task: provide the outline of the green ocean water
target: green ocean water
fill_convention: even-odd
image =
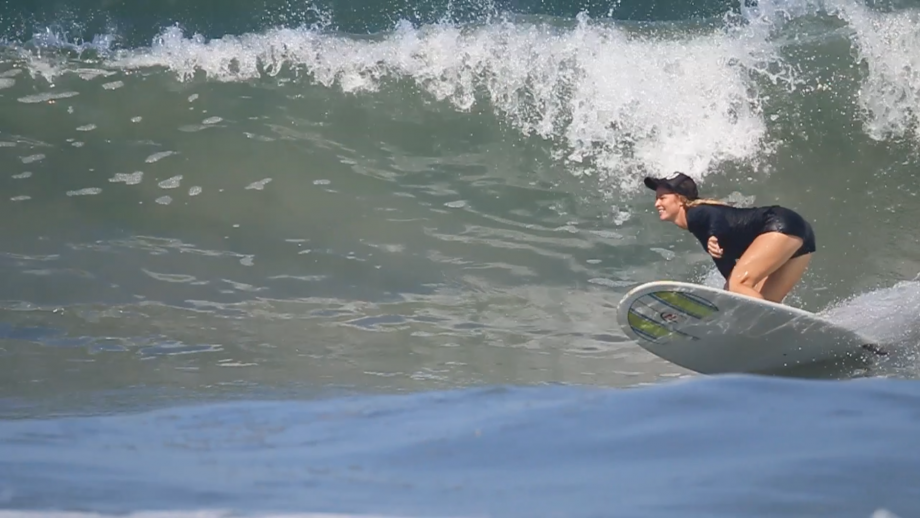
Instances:
[[[905,354],[893,372],[898,388],[865,389],[858,401],[888,401],[888,389],[912,394],[920,296],[917,197],[920,11],[909,3],[802,2],[622,3],[243,3],[6,2],[0,16],[6,28],[0,58],[0,273],[0,412],[10,426],[4,448],[66,413],[96,416],[202,404],[219,416],[230,399],[259,414],[275,422],[285,411],[263,411],[253,400],[324,400],[338,397],[396,395],[426,423],[447,418],[426,395],[441,390],[465,402],[472,389],[501,407],[556,400],[556,420],[585,397],[552,392],[560,384],[632,394],[663,383],[678,395],[696,382],[669,384],[694,374],[651,356],[626,338],[615,323],[615,304],[638,283],[665,278],[721,285],[710,259],[689,234],[657,221],[642,176],[682,170],[698,179],[704,194],[745,205],[778,203],[803,213],[817,231],[818,251],[807,274],[787,302],[900,344]],[[169,491],[138,494],[136,501],[41,492],[55,473],[83,465],[88,457],[42,470],[42,455],[57,455],[42,442],[9,470],[29,466],[29,478],[0,480],[0,505],[15,510],[143,511]],[[664,422],[642,420],[640,408],[656,408],[656,395],[628,405],[638,426],[674,435],[723,396],[733,405],[760,398],[758,380],[715,380],[711,390]],[[839,457],[855,440],[844,433],[833,445],[840,491],[819,494],[843,499],[861,459]],[[853,381],[834,381],[785,433],[809,434],[815,408],[834,405]],[[201,497],[211,486],[191,484],[170,510],[223,507]],[[281,507],[286,510],[368,513],[374,506],[334,506],[338,493],[315,490],[323,508]],[[650,441],[630,469],[665,473],[657,441]],[[776,405],[792,404],[814,387],[778,379]],[[886,507],[886,499],[847,494],[855,517]],[[711,517],[722,495],[674,504]],[[912,427],[896,404],[870,426]],[[569,451],[554,459],[598,474],[604,469]],[[366,425],[367,443],[392,422],[346,422],[336,433]],[[730,414],[706,414],[699,437],[725,426]],[[575,439],[606,419],[593,414],[569,429]],[[108,423],[91,421],[68,436],[79,443]],[[479,417],[459,403],[456,426],[469,429]],[[728,446],[685,466],[739,455]],[[242,493],[239,507],[259,511],[259,493]],[[523,474],[527,466],[505,458],[496,468]],[[908,499],[914,486],[905,482],[885,493]],[[291,411],[309,421],[316,410],[291,402]],[[494,386],[516,387],[510,400],[490,395]],[[452,503],[442,514],[477,512],[475,507]],[[538,428],[527,440],[542,445],[552,431]],[[169,440],[129,431],[128,442]],[[781,478],[800,462],[793,460],[770,473]],[[458,448],[484,463],[495,454]],[[561,496],[546,508],[571,509],[570,501]],[[413,515],[437,509],[427,504],[405,507]],[[640,497],[622,512],[646,512]],[[435,501],[437,492],[420,491],[419,501]],[[424,480],[421,466],[402,480]],[[854,434],[866,422],[840,423]],[[788,504],[791,516],[813,510]],[[290,455],[305,462],[313,457],[292,449]],[[897,459],[897,441],[882,456]],[[79,492],[66,478],[55,486]],[[545,415],[521,418],[534,427]],[[586,498],[601,498],[599,485]]]

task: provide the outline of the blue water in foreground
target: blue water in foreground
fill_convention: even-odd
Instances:
[[[394,396],[366,396],[313,401],[239,402],[178,407],[126,415],[7,421],[0,425],[0,489],[4,507],[16,510],[64,509],[116,514],[139,510],[185,511],[230,509],[249,516],[280,512],[405,516],[595,517],[600,516],[688,517],[741,516],[915,516],[920,510],[920,387],[916,382],[871,379],[843,382],[801,381],[726,375],[631,389],[598,389],[560,386],[476,389]]]
[[[316,513],[411,517],[755,517],[904,518],[920,516],[920,239],[920,189],[920,8],[907,0],[220,0],[113,1],[3,0],[0,11],[0,516],[98,517],[98,513],[163,518]],[[688,234],[659,220],[640,178],[676,170],[695,176],[704,194],[745,206],[778,203],[802,212],[814,225],[819,251],[787,303],[825,315],[899,349],[898,377],[827,381],[733,376],[703,378],[653,356],[627,338],[616,325],[615,306],[632,286],[663,278],[720,285],[710,258]]]

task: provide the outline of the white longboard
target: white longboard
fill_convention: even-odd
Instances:
[[[785,305],[757,299],[697,284],[667,281],[656,281],[636,287],[623,298],[618,307],[618,322],[627,335],[648,351],[675,364],[703,374],[777,372],[827,361],[874,354],[883,355],[887,353],[866,337],[822,319],[813,313]]]

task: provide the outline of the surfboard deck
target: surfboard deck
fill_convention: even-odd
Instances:
[[[786,305],[757,299],[702,285],[673,281],[657,281],[639,285],[624,296],[617,309],[618,321],[625,334],[653,354],[682,367],[704,374],[735,373],[780,373],[810,365],[862,357],[887,355],[885,347],[858,333],[822,319],[813,313]]]

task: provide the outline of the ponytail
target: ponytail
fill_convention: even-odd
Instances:
[[[689,208],[704,204],[729,206],[731,205],[727,203],[719,200],[714,199],[702,198],[698,198],[693,200],[689,200],[685,197],[682,197],[684,202],[685,207]]]

